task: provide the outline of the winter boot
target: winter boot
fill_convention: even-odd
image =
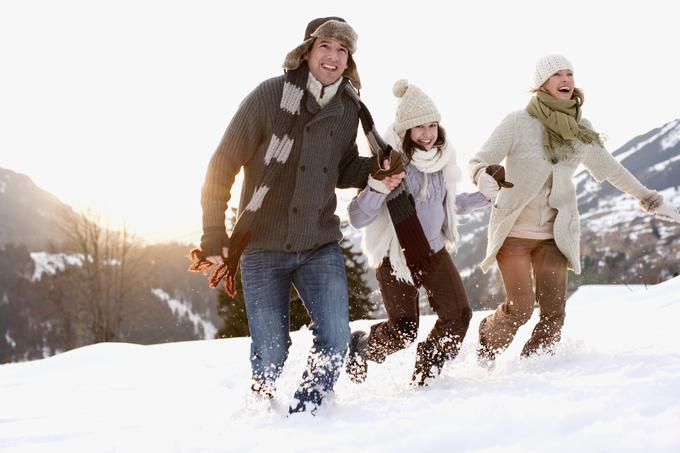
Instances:
[[[367,360],[363,357],[368,345],[368,334],[363,331],[353,331],[349,347],[348,356],[345,369],[351,381],[357,384],[364,382],[367,375]]]
[[[273,399],[275,392],[275,388],[272,384],[268,383],[264,383],[254,380],[253,379],[251,386],[251,390],[262,398],[265,399]]]
[[[433,343],[432,343],[426,341],[418,344],[417,349],[415,368],[411,380],[411,385],[418,386],[427,386],[427,380],[434,378],[440,374],[445,360],[443,354],[437,351]]]
[[[495,351],[488,346],[488,342],[486,338],[483,334],[483,330],[487,320],[485,317],[480,323],[479,328],[479,343],[477,347],[477,360],[479,365],[490,370],[494,369],[495,363]]]

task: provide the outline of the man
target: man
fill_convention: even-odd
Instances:
[[[237,266],[240,257],[241,275],[251,339],[252,390],[266,397],[272,397],[290,346],[289,325],[289,299],[291,283],[295,287],[310,315],[314,340],[308,359],[308,364],[289,413],[316,409],[337,379],[350,337],[348,314],[348,292],[343,258],[338,242],[342,237],[338,217],[334,215],[336,204],[335,188],[365,187],[372,159],[359,156],[355,141],[360,107],[352,90],[361,86],[353,55],[356,48],[357,35],[350,25],[337,16],[312,20],[308,25],[303,42],[286,56],[284,63],[285,74],[265,81],[246,97],[235,114],[210,162],[202,189],[203,230],[200,249],[211,263]],[[225,232],[225,212],[234,178],[242,167],[245,176],[241,192],[239,220],[230,238]],[[387,177],[385,183],[396,186],[401,181],[402,174]],[[233,272],[226,289],[233,292]]]

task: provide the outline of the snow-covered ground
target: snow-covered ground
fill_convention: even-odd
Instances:
[[[307,414],[286,417],[285,411],[303,367],[312,336],[308,330],[293,333],[293,345],[273,408],[249,398],[248,338],[142,346],[127,344],[100,344],[64,353],[44,360],[0,366],[0,451],[111,452],[327,451],[586,452],[679,452],[680,444],[680,277],[653,287],[584,286],[569,299],[562,342],[555,355],[518,359],[519,352],[537,318],[522,328],[511,348],[498,358],[496,369],[490,372],[477,366],[474,354],[478,324],[485,313],[476,312],[459,358],[446,366],[442,376],[426,389],[412,389],[408,384],[416,347],[394,354],[381,367],[371,363],[366,383],[354,386],[343,373],[333,398],[315,417]],[[422,338],[435,320],[425,316],[420,329]],[[372,321],[358,321],[353,327],[368,327]]]

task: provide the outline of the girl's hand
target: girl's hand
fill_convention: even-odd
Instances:
[[[400,172],[400,173],[390,176],[385,177],[383,180],[384,184],[386,185],[390,192],[397,188],[405,176],[405,172]],[[390,169],[390,162],[388,158],[383,161],[383,169],[388,170]]]
[[[397,188],[405,176],[404,172],[398,174],[384,178],[383,182],[386,185],[390,192]]]

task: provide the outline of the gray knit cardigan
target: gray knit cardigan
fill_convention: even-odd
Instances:
[[[371,158],[359,156],[356,142],[359,108],[341,86],[333,100],[322,109],[308,91],[303,98],[300,113],[301,117],[292,133],[295,137],[295,143],[277,186],[270,190],[259,213],[261,217],[248,247],[276,251],[300,251],[319,247],[330,242],[341,240],[340,222],[335,212],[337,202],[334,188],[362,188],[366,185],[371,163]],[[244,181],[241,189],[240,210],[246,206],[263,174],[266,148],[280,109],[279,105],[283,89],[284,75],[263,82],[245,98],[234,115],[210,161],[201,193],[201,203],[203,211],[203,227],[224,227],[225,214],[235,176],[244,168]]]

